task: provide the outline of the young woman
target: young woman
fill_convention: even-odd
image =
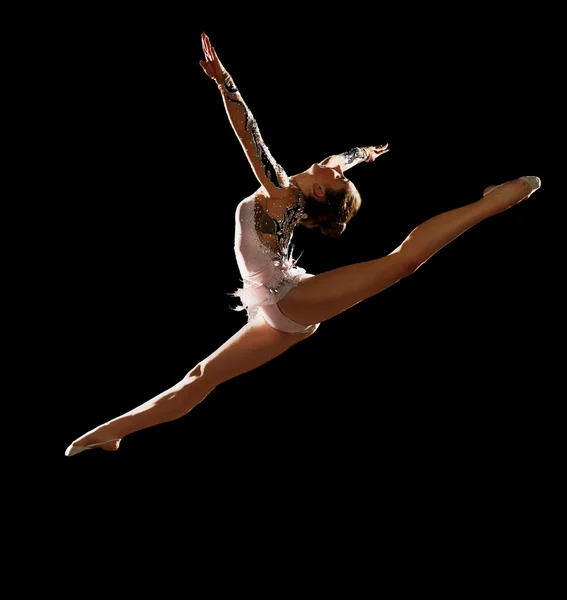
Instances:
[[[235,224],[235,255],[244,286],[234,292],[248,316],[247,323],[218,349],[193,367],[181,381],[136,408],[93,429],[75,440],[64,453],[69,457],[91,448],[117,450],[122,439],[133,432],[179,418],[188,413],[220,384],[263,365],[314,333],[319,325],[362,301],[379,293],[415,271],[438,251],[474,225],[515,205],[527,198],[542,185],[538,177],[528,176],[487,188],[482,198],[475,202],[435,216],[415,228],[404,241],[387,256],[313,275],[298,266],[291,243],[295,227],[319,228],[324,235],[340,236],[361,205],[360,193],[345,174],[353,167],[363,162],[370,163],[388,151],[387,145],[360,147],[326,158],[300,173],[290,177],[274,159],[262,138],[257,124],[230,75],[220,61],[208,37],[203,32],[201,40],[205,58],[199,62],[204,71],[218,86],[228,117],[261,187],[237,205]]]

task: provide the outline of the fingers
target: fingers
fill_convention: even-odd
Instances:
[[[374,152],[376,152],[377,155],[380,155],[385,153],[389,151],[388,144],[389,143],[386,144],[381,146],[373,147],[372,148]]]
[[[374,162],[375,159],[380,156],[388,152],[389,151],[388,144],[387,142],[385,145],[377,146],[371,146],[367,148],[370,152],[370,157],[369,157],[367,162]]]
[[[212,47],[209,39],[207,35],[203,32],[201,35],[202,48],[207,60],[211,60],[211,49]]]
[[[212,60],[216,58],[216,53],[212,45],[208,36],[204,32],[201,34],[202,46],[204,51],[207,56],[207,60]]]
[[[220,64],[217,54],[209,39],[207,35],[203,32],[201,35],[202,46],[207,62],[217,62]]]

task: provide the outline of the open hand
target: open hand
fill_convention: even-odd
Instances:
[[[199,63],[207,75],[219,83],[223,80],[224,76],[225,70],[217,55],[215,50],[210,41],[207,35],[203,32],[201,35],[201,40],[203,51],[205,56],[205,60],[200,60]]]
[[[389,151],[388,144],[380,146],[373,146],[365,147],[368,153],[368,157],[367,162],[374,162],[375,159]]]

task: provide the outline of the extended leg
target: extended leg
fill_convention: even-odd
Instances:
[[[74,447],[83,448],[92,444],[113,440],[100,446],[106,450],[117,450],[121,439],[130,433],[162,423],[180,418],[194,408],[218,385],[241,374],[252,370],[268,362],[311,334],[288,334],[275,330],[260,319],[246,325],[207,358],[198,364],[179,382],[167,390],[130,411],[90,431],[74,441],[65,453],[72,456]]]
[[[493,189],[478,201],[433,217],[415,228],[399,247],[385,257],[332,270],[303,281],[278,303],[282,312],[293,321],[303,325],[309,325],[327,320],[368,298],[377,294],[415,271],[438,251],[474,225],[493,215],[504,211],[527,197],[534,189],[526,179],[521,178],[504,184]]]

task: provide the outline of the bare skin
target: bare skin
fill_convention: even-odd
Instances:
[[[366,299],[379,293],[415,271],[438,251],[470,228],[488,217],[504,211],[528,197],[533,188],[523,179],[517,179],[498,187],[492,186],[486,190],[483,198],[473,203],[438,215],[426,221],[413,230],[400,246],[383,258],[342,267],[304,281],[278,303],[284,314],[295,322],[306,325],[327,320]]]
[[[279,301],[278,305],[284,314],[297,323],[307,326],[324,322],[363,301],[374,296],[414,272],[441,249],[470,228],[487,218],[507,210],[529,196],[534,190],[526,180],[521,178],[485,190],[485,195],[480,200],[433,217],[415,228],[403,242],[387,256],[338,268],[304,280]],[[105,450],[117,450],[123,438],[137,431],[180,418],[188,413],[201,402],[220,384],[259,367],[279,356],[292,346],[309,337],[312,333],[294,334],[284,333],[272,328],[261,317],[243,327],[213,353],[197,364],[175,385],[135,408],[91,430],[75,440],[67,450],[69,456],[92,444]],[[346,153],[329,157],[293,177],[293,185],[268,151],[260,135],[252,115],[230,76],[219,60],[207,36],[202,34],[202,43],[205,59],[199,62],[205,73],[217,83],[230,121],[261,187],[255,195],[268,214],[275,207],[295,204],[299,188],[304,196],[312,195],[324,202],[329,187],[335,190],[354,186],[343,173],[361,162],[371,162],[388,151],[388,146],[365,146]],[[318,226],[317,219],[305,214],[302,225],[312,229]]]
[[[306,326],[326,321],[364,300],[379,293],[415,271],[441,249],[476,224],[517,204],[528,197],[534,189],[523,179],[517,179],[496,187],[485,189],[486,196],[477,201],[436,216],[417,226],[396,249],[384,257],[335,269],[303,281],[279,302],[280,309],[291,319]],[[130,411],[97,427],[75,440],[72,445],[81,447],[118,438],[99,447],[105,450],[117,450],[121,439],[134,432],[182,417],[192,410],[220,384],[259,367],[280,355],[294,345],[307,338],[311,334],[289,334],[276,331],[260,319],[246,325],[213,353],[199,363],[180,381],[172,387]]]

